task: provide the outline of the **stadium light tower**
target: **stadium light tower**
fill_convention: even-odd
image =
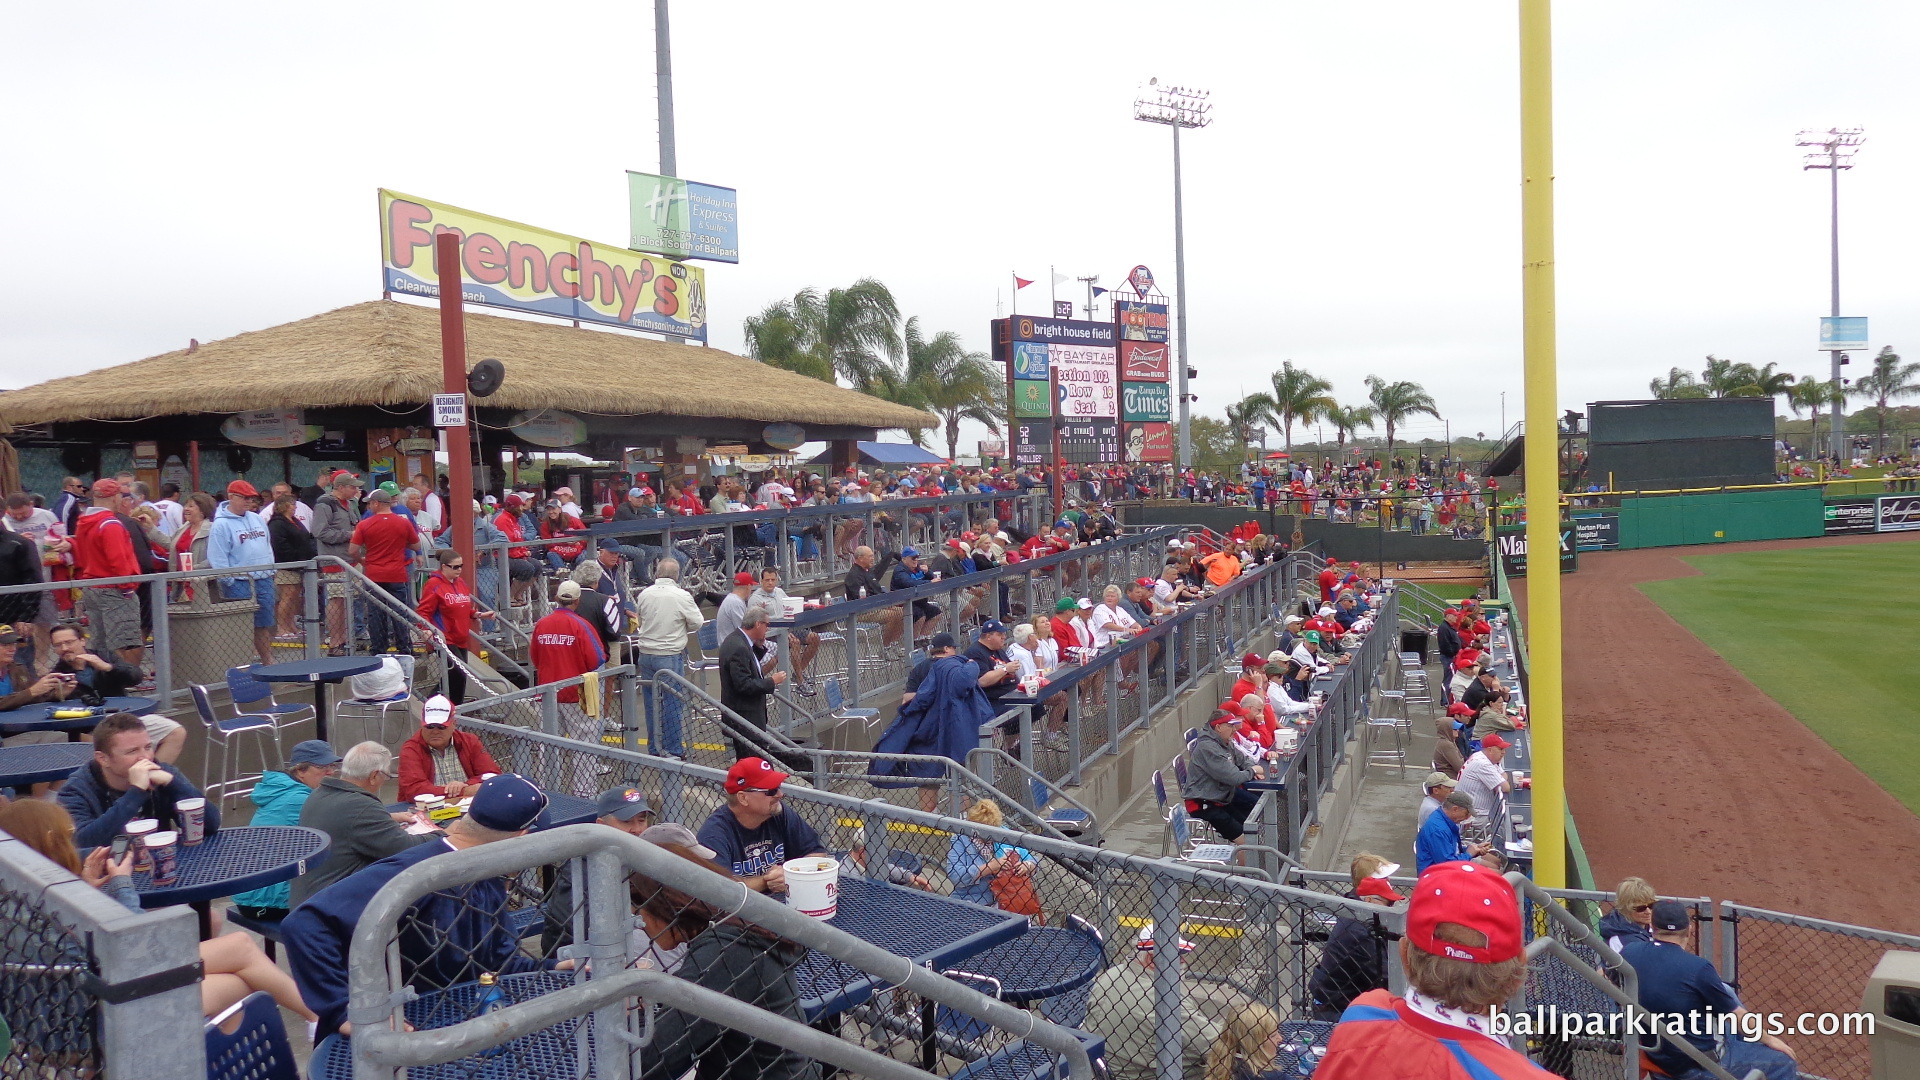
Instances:
[[[1853,156],[1864,141],[1863,128],[1831,128],[1826,131],[1803,131],[1798,134],[1796,146],[1814,148],[1806,155],[1802,170],[1826,169],[1830,174],[1831,224],[1830,228],[1831,274],[1831,316],[1841,316],[1838,205],[1838,176],[1840,171],[1851,168]],[[1831,451],[1835,466],[1848,459],[1844,454],[1846,442],[1843,424],[1844,395],[1836,395],[1831,408]],[[1836,389],[1841,386],[1841,365],[1847,361],[1844,352],[1830,352],[1831,378]]]
[[[1160,86],[1157,78],[1149,80],[1134,104],[1134,119],[1171,127],[1173,138],[1175,255],[1175,299],[1177,324],[1176,361],[1178,404],[1178,466],[1183,469],[1193,462],[1190,423],[1190,399],[1188,383],[1187,317],[1185,281],[1180,135],[1182,128],[1202,128],[1211,124],[1209,91],[1173,86]]]

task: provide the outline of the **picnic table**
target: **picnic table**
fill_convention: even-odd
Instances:
[[[164,885],[154,885],[149,871],[135,871],[132,882],[143,907],[150,909],[185,903],[193,906],[198,914],[202,940],[211,938],[211,902],[215,899],[295,878],[323,859],[331,846],[328,835],[318,830],[299,826],[250,826],[221,829],[196,846],[179,846],[175,881]]]

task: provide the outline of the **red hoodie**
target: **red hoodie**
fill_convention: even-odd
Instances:
[[[102,508],[89,508],[78,518],[74,535],[75,577],[81,579],[135,576],[141,574],[141,567],[133,547],[133,540],[125,526],[112,512]],[[132,585],[117,586],[124,591],[137,587]]]

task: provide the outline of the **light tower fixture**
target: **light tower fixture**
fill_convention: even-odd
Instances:
[[[1140,90],[1134,104],[1134,118],[1139,121],[1163,125],[1171,128],[1173,141],[1175,250],[1176,362],[1178,376],[1177,463],[1183,470],[1193,462],[1191,438],[1186,303],[1180,133],[1183,128],[1204,128],[1211,123],[1210,91],[1171,85],[1163,86],[1153,77]]]
[[[1852,167],[1853,159],[1864,139],[1864,130],[1858,127],[1842,128],[1836,127],[1823,131],[1802,131],[1797,136],[1796,146],[1810,148],[1804,159],[1803,170],[1825,169],[1830,175],[1830,315],[1837,318],[1841,315],[1838,205],[1838,172]],[[1836,394],[1831,405],[1831,455],[1836,468],[1848,459],[1843,428],[1844,394]],[[1843,387],[1840,367],[1849,361],[1843,352],[1829,352],[1832,383],[1836,389]]]

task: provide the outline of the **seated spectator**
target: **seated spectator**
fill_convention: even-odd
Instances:
[[[420,730],[402,744],[399,757],[398,791],[401,800],[409,802],[421,794],[443,795],[452,800],[476,794],[483,777],[504,772],[487,751],[477,735],[457,729],[451,701],[437,694],[424,704]]]
[[[1656,901],[1651,907],[1650,937],[1624,941],[1619,951],[1638,976],[1638,1002],[1644,1009],[1675,1021],[1674,1025],[1662,1024],[1663,1033],[1681,1025],[1686,1030],[1678,1035],[1639,1035],[1640,1045],[1648,1060],[1666,1076],[1679,1080],[1702,1080],[1712,1075],[1670,1044],[1671,1039],[1682,1038],[1734,1076],[1741,1077],[1758,1068],[1768,1080],[1797,1080],[1799,1074],[1791,1047],[1774,1035],[1762,1035],[1757,1043],[1735,1033],[1717,1034],[1723,1015],[1742,1020],[1748,1013],[1709,960],[1689,951],[1693,919],[1686,906],[1674,901]]]
[[[289,883],[288,907],[295,907],[330,885],[371,864],[425,842],[430,836],[409,833],[404,825],[413,821],[412,812],[388,812],[378,795],[393,768],[391,752],[379,742],[367,741],[351,747],[339,762],[336,775],[325,775],[301,805],[297,824],[324,832],[331,840],[328,857]]]
[[[1039,915],[1038,902],[1009,904],[1004,900],[1017,894],[1031,900],[1034,894],[1030,878],[1039,860],[1025,849],[955,832],[951,838],[944,871],[954,886],[953,898],[989,907],[999,907],[1024,915]],[[967,820],[992,827],[1004,827],[1003,815],[995,800],[982,798],[975,801],[966,811]]]
[[[1406,935],[1399,946],[1409,989],[1404,999],[1379,988],[1356,997],[1334,1029],[1326,1053],[1314,1074],[1317,1080],[1379,1080],[1384,1077],[1550,1077],[1493,1033],[1492,1013],[1524,985],[1527,973],[1519,905],[1512,888],[1501,876],[1478,865],[1461,862],[1422,875],[1408,906]]]
[[[1245,821],[1257,802],[1257,797],[1242,786],[1250,780],[1264,778],[1265,770],[1233,744],[1242,722],[1239,716],[1217,708],[1208,722],[1208,731],[1188,745],[1189,781],[1183,793],[1189,814],[1210,824],[1223,838],[1241,844]]]
[[[0,830],[91,886],[101,889],[133,913],[144,911],[132,881],[133,855],[130,851],[114,862],[109,847],[94,847],[83,862],[74,844],[75,830],[72,818],[58,805],[39,799],[24,799],[0,807]],[[211,1018],[256,991],[267,991],[277,1003],[312,1023],[317,1017],[302,1000],[293,980],[265,955],[246,932],[235,932],[198,943],[202,971],[199,983],[203,1015]]]
[[[882,869],[883,879],[892,884],[931,892],[932,886],[926,877],[896,862],[891,861]],[[857,831],[853,845],[849,850],[847,858],[858,871],[864,874],[868,869],[867,836],[866,828],[863,824]]]
[[[1470,756],[1462,768],[1457,787],[1472,798],[1474,806],[1473,821],[1483,825],[1488,824],[1501,809],[1504,795],[1511,790],[1511,783],[1500,764],[1510,744],[1497,734],[1488,734],[1481,741],[1481,749]]]
[[[795,971],[808,950],[637,872],[629,877],[631,899],[652,949],[681,956],[675,975],[793,1021],[805,1023]],[[661,1008],[654,1016],[651,1041],[639,1080],[672,1080],[695,1071],[701,1077],[751,1077],[769,1080],[815,1080],[820,1073],[817,1063],[777,1044],[761,1041],[734,1028],[671,1008]],[[666,843],[665,848],[696,865],[711,867],[696,855]]]
[[[1286,718],[1296,718],[1305,723],[1317,710],[1308,699],[1310,692],[1310,674],[1304,681],[1300,676],[1302,668],[1285,657],[1279,662],[1269,662],[1263,670],[1266,677],[1266,693],[1267,707],[1277,723]]]
[[[1477,680],[1465,687],[1460,700],[1477,715],[1490,704],[1502,708],[1508,699],[1508,691],[1501,685],[1498,675],[1490,668],[1480,670]]]
[[[1112,1080],[1156,1080],[1160,1075],[1157,1060],[1159,1046],[1152,1018],[1156,1015],[1155,926],[1150,922],[1141,929],[1136,940],[1136,963],[1112,962],[1092,983],[1085,1029],[1106,1036],[1106,1063]],[[1201,1008],[1198,991],[1201,985],[1183,980],[1180,1009],[1181,1071],[1185,1080],[1202,1080],[1209,1050],[1220,1041],[1221,1023]],[[1182,937],[1177,946],[1182,954],[1192,952],[1194,945]]]
[[[1432,765],[1434,770],[1456,780],[1465,764],[1465,758],[1456,737],[1461,728],[1461,721],[1455,717],[1443,714],[1435,718],[1436,736]]]
[[[622,785],[601,792],[595,799],[596,823],[641,837],[655,822],[655,814],[640,788]],[[572,943],[574,910],[572,860],[560,865],[554,876],[554,882],[542,904],[544,920],[540,955],[551,956],[556,948]]]
[[[1434,770],[1425,780],[1423,786],[1426,793],[1417,810],[1416,828],[1424,825],[1428,815],[1435,811],[1456,788],[1455,778],[1439,770]]]
[[[1229,1013],[1218,1040],[1208,1052],[1203,1080],[1248,1080],[1268,1074],[1273,1068],[1281,1036],[1279,1018],[1273,1010],[1264,1005],[1254,1003]]]
[[[300,824],[301,812],[312,793],[327,778],[337,773],[341,759],[324,740],[307,740],[295,745],[289,757],[285,771],[267,771],[250,793],[249,798],[255,808],[248,824],[252,826],[291,826]],[[255,920],[276,921],[284,917],[290,906],[290,882],[279,882],[232,896],[232,903],[244,915]]]
[[[1614,952],[1620,952],[1627,940],[1652,940],[1652,909],[1658,899],[1652,886],[1641,877],[1628,877],[1617,886],[1612,910],[1602,917],[1598,929]]]
[[[102,719],[92,731],[93,760],[74,770],[56,796],[76,824],[75,843],[87,848],[109,844],[133,818],[157,819],[160,831],[174,828],[179,819],[175,807],[180,800],[204,798],[204,794],[185,776],[158,767],[150,734],[141,718],[129,713],[114,713]],[[208,836],[218,831],[220,820],[218,800],[208,800],[205,807],[205,830]]]
[[[789,776],[761,758],[751,757],[736,761],[727,773],[724,783],[727,801],[710,815],[697,832],[699,842],[716,852],[716,861],[754,890],[769,893],[786,893],[783,864],[795,858],[828,854],[817,833],[802,817],[786,809],[781,786]]]
[[[546,807],[547,797],[525,777],[503,773],[483,783],[466,815],[451,822],[446,833],[381,860],[299,902],[282,923],[282,935],[295,981],[303,998],[319,1016],[315,1040],[337,1032],[350,1037],[353,1028],[346,1016],[349,948],[356,926],[375,894],[407,868],[434,856],[519,836],[532,828]],[[415,902],[399,921],[398,944],[401,980],[422,990],[440,989],[477,979],[482,972],[508,974],[550,967],[572,968],[571,959],[556,965],[524,956],[505,917],[508,899],[504,879],[495,877],[437,891]]]
[[[1490,852],[1491,845],[1483,842],[1469,843],[1462,840],[1460,825],[1471,817],[1473,810],[1472,796],[1456,790],[1443,800],[1438,812],[1430,814],[1419,827],[1415,845],[1417,872],[1423,876],[1431,867],[1446,862],[1468,860]]]
[[[22,628],[13,624],[0,624],[0,713],[32,705],[60,700],[69,690],[64,679],[54,671],[36,677],[30,667],[16,661],[17,651],[27,638]],[[59,732],[30,732],[8,738],[8,744],[63,741],[64,737]]]
[[[66,676],[57,690],[57,700],[76,700],[88,706],[101,705],[105,698],[123,696],[145,678],[140,669],[117,658],[105,659],[87,649],[82,630],[73,624],[62,624],[53,628],[49,639],[56,659],[49,671],[49,675]],[[177,761],[185,745],[187,732],[181,724],[157,712],[140,717],[154,743],[156,761],[167,765]]]
[[[1309,983],[1314,1020],[1336,1021],[1355,998],[1368,991],[1387,988],[1387,942],[1393,937],[1379,926],[1377,920],[1343,914],[1338,917]],[[1353,858],[1349,871],[1355,887],[1347,896],[1386,907],[1405,899],[1387,881],[1400,866],[1364,851]]]

